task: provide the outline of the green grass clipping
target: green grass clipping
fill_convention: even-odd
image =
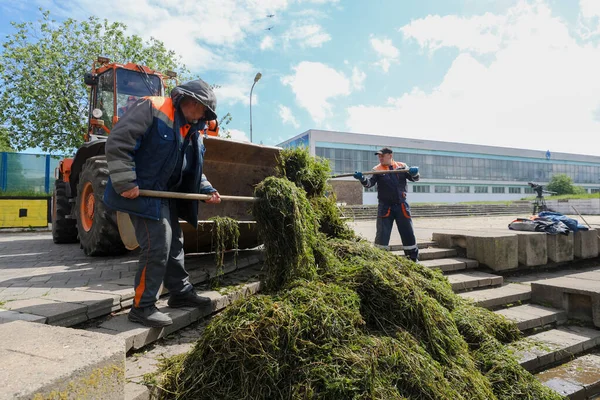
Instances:
[[[262,294],[236,302],[211,321],[191,351],[165,362],[158,378],[159,396],[164,399],[458,399],[562,399],[560,395],[543,386],[517,362],[504,345],[519,338],[520,333],[515,324],[485,309],[474,306],[453,293],[451,286],[442,274],[377,248],[355,237],[340,219],[327,183],[329,172],[324,161],[309,156],[305,149],[284,150],[281,159],[280,176],[267,178],[256,187],[255,195],[260,198],[253,210],[265,248],[265,280]]]

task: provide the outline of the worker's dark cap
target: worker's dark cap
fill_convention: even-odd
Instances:
[[[384,147],[382,149],[378,150],[375,154],[375,155],[392,154],[393,152],[390,148]]]

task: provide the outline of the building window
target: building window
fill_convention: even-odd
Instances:
[[[449,186],[441,186],[435,185],[434,188],[435,193],[450,193],[451,191],[451,187]]]
[[[480,193],[478,194],[484,193],[488,193],[488,189],[490,189],[486,186],[475,186],[474,189],[474,193]]]
[[[533,194],[534,192],[534,191],[531,187],[528,187],[524,188],[524,193],[527,194]]]
[[[521,194],[521,188],[519,187],[509,187],[509,193],[512,194]]]
[[[496,194],[505,193],[505,187],[492,187],[492,193]]]
[[[598,193],[600,192],[600,188],[592,188],[591,190],[590,188],[590,193]]]
[[[430,186],[428,185],[413,185],[413,192],[416,193],[430,193]]]
[[[455,193],[470,193],[470,186],[456,186],[455,189]]]

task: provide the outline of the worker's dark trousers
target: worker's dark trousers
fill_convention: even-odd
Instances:
[[[161,217],[159,221],[131,215],[131,220],[135,229],[136,237],[141,250],[134,286],[135,290],[134,306],[140,308],[154,305],[160,294],[160,289],[162,281],[171,294],[181,294],[194,289],[189,280],[189,276],[184,267],[183,235],[178,220],[175,201],[163,200],[161,204]]]
[[[404,248],[404,253],[414,261],[418,261],[418,248],[416,243],[416,239],[414,234],[409,204],[405,202],[397,204],[388,204],[380,203],[378,206],[377,228],[375,240],[376,245],[387,248],[389,244],[392,228],[395,220]]]

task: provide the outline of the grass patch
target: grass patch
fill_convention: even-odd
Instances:
[[[592,194],[589,193],[585,194],[570,194],[550,196],[544,196],[545,200],[569,200],[574,199],[572,200],[581,199],[600,199],[600,195],[598,193],[594,193]],[[531,201],[535,200],[536,196],[531,196],[533,197],[528,197],[521,199],[523,200],[527,200]]]
[[[335,226],[335,218],[318,216],[328,215],[314,199],[325,195],[326,183],[318,190],[322,174],[325,180],[328,173],[316,171],[308,165],[305,173],[313,178],[293,181],[288,176],[268,178],[257,186],[255,195],[260,198],[253,210],[265,248],[266,290],[261,294],[236,302],[212,320],[189,353],[166,361],[155,379],[163,399],[540,399],[562,399],[560,395],[545,387],[520,366],[505,344],[517,340],[521,335],[515,324],[454,294],[447,279],[441,274],[355,238],[351,233],[323,226],[322,221]],[[308,184],[311,191],[309,195],[303,184]]]
[[[239,235],[240,237],[239,225],[237,221],[231,218],[218,216],[208,219],[213,221],[211,235],[211,246],[215,254],[215,261],[217,269],[215,275],[209,282],[211,288],[215,289],[219,287],[224,273],[224,265],[225,253],[227,249],[234,249],[234,263],[237,262]]]
[[[30,190],[17,190],[13,191],[0,191],[0,198],[11,197],[27,197],[44,198],[48,198],[52,196],[52,194],[43,192],[39,192]]]

